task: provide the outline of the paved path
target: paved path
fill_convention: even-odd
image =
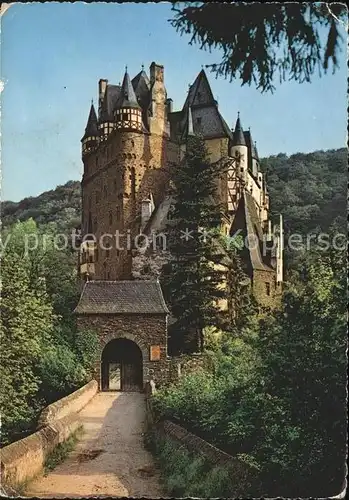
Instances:
[[[159,484],[159,472],[155,469],[152,455],[144,449],[143,440],[145,409],[144,395],[140,393],[102,392],[96,395],[80,413],[85,432],[76,447],[63,463],[59,465],[45,477],[40,477],[29,485],[26,496],[32,496],[48,498],[53,497],[66,497],[97,496],[102,495],[158,498],[165,495]]]

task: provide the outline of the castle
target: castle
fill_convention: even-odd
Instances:
[[[239,115],[233,130],[228,126],[218,108],[204,70],[201,70],[188,92],[184,105],[180,111],[174,111],[172,99],[168,97],[164,83],[164,66],[151,62],[148,76],[144,68],[131,80],[126,67],[122,85],[114,85],[102,78],[99,83],[98,114],[92,103],[82,143],[82,157],[84,168],[82,183],[82,240],[79,259],[80,276],[85,283],[76,312],[82,326],[94,325],[103,335],[125,338],[143,344],[142,353],[151,362],[151,351],[158,361],[167,357],[167,333],[153,334],[166,326],[168,311],[157,279],[166,258],[166,251],[138,251],[131,242],[141,233],[149,236],[164,230],[171,215],[171,207],[175,201],[169,193],[169,171],[171,164],[181,161],[185,153],[188,135],[199,134],[204,138],[211,162],[225,161],[227,168],[217,176],[217,200],[223,208],[222,219],[222,234],[234,235],[237,231],[249,242],[242,251],[245,271],[250,280],[252,292],[260,306],[273,307],[278,299],[283,278],[283,241],[282,218],[273,228],[269,216],[269,198],[265,175],[261,172],[257,148],[250,131],[243,130]],[[107,326],[112,314],[131,318],[132,327],[113,323]],[[135,333],[134,321],[137,313],[142,323]],[[145,293],[152,297],[153,304],[141,297]],[[152,328],[152,340],[144,341]],[[118,334],[110,333],[111,329],[118,329]],[[156,319],[155,323],[149,320],[150,316]],[[161,315],[161,327],[157,322]]]

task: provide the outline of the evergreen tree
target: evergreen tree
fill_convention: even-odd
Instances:
[[[218,320],[218,300],[224,296],[224,291],[218,287],[223,277],[223,271],[218,267],[220,256],[215,244],[213,231],[219,228],[221,219],[220,206],[215,202],[216,180],[219,175],[219,166],[210,163],[204,142],[201,137],[192,136],[188,139],[186,152],[182,162],[171,169],[172,183],[174,188],[175,204],[172,215],[172,220],[168,228],[168,249],[171,254],[170,260],[163,270],[163,282],[166,299],[176,320],[172,337],[172,347],[175,351],[179,350],[190,351],[203,348],[203,328],[208,325],[215,325]]]
[[[273,91],[275,76],[282,82],[291,79],[301,83],[310,81],[315,72],[322,73],[322,68],[326,73],[331,61],[334,72],[338,65],[338,54],[343,44],[348,12],[344,4],[340,3],[310,2],[299,3],[289,2],[282,3],[238,2],[174,2],[172,9],[175,14],[170,22],[180,34],[191,35],[190,44],[196,43],[204,50],[212,47],[221,49],[222,54],[221,61],[215,64],[208,65],[217,75],[241,80],[242,85],[254,83],[261,91]]]

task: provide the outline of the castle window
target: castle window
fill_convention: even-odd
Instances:
[[[104,195],[106,198],[108,193],[107,189],[107,185],[104,185]]]
[[[100,192],[98,191],[97,190],[95,195],[96,197],[96,204],[98,204],[100,199]]]
[[[117,182],[115,178],[114,181],[114,192],[117,192]]]
[[[270,296],[271,291],[270,284],[271,283],[265,283],[266,287],[266,295],[269,296]]]
[[[116,220],[119,221],[120,219],[120,207],[116,207]]]
[[[203,118],[200,117],[196,118],[196,123],[197,125],[201,125],[202,121],[202,119]]]
[[[112,225],[113,221],[112,211],[109,211],[109,225]]]
[[[123,113],[122,118],[124,120],[128,120],[128,114],[127,113]]]

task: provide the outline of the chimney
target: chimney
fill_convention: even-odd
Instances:
[[[99,82],[99,99],[102,100],[103,100],[105,93],[108,82],[108,80],[106,79],[100,79]]]
[[[152,86],[156,81],[164,82],[164,66],[157,64],[153,61],[150,66],[150,82]]]

